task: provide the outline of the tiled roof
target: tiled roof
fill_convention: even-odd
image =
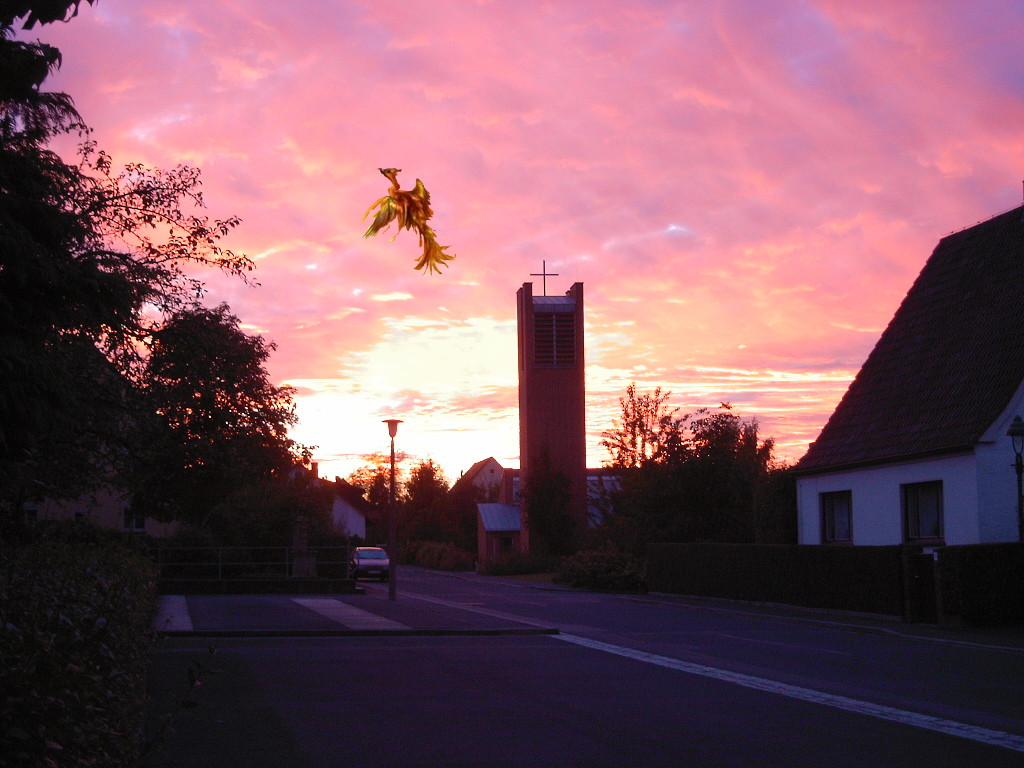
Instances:
[[[818,471],[971,449],[1005,409],[1024,377],[1024,208],[1017,208],[942,239],[825,427],[796,467],[798,471]]]

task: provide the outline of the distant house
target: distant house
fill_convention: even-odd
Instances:
[[[24,513],[38,521],[46,522],[68,520],[87,520],[102,528],[127,532],[145,534],[159,538],[171,536],[177,531],[177,522],[162,523],[135,512],[128,499],[122,492],[107,488],[102,488],[94,492],[69,500],[45,499],[25,503],[22,508]]]
[[[1006,433],[1015,415],[1024,413],[1024,208],[1017,208],[942,239],[821,433],[797,465],[799,541],[804,544],[890,545],[904,542],[934,546],[1017,540],[1017,494],[1011,443]]]
[[[331,511],[331,519],[335,532],[364,540],[366,536],[366,520],[372,509],[371,504],[363,497],[363,491],[340,477],[336,477],[333,486],[333,495]]]
[[[488,457],[473,464],[452,486],[451,493],[457,493],[464,488],[472,487],[476,497],[486,501],[497,501],[498,490],[501,484],[503,472],[503,467],[492,457]]]

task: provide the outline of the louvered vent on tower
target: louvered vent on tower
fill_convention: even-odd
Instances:
[[[539,312],[534,315],[535,347],[535,361],[538,366],[548,366],[557,367],[570,366],[575,363],[576,342],[575,333],[575,316],[570,313],[543,313]]]

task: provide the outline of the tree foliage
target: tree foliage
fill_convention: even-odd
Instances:
[[[531,551],[541,556],[563,556],[575,551],[578,541],[579,525],[571,513],[571,481],[562,473],[554,469],[547,454],[535,459],[523,489],[523,504]]]
[[[440,466],[430,459],[420,461],[413,467],[405,484],[402,499],[400,522],[403,540],[434,541],[454,541],[456,533],[448,498],[449,485]]]
[[[622,490],[614,497],[614,509],[605,532],[619,546],[640,556],[650,542],[721,542],[786,541],[790,534],[789,516],[795,516],[785,482],[785,469],[773,459],[774,440],[760,438],[756,419],[743,419],[726,403],[717,410],[702,409],[682,417],[666,405],[671,393],[656,389],[653,395],[639,395],[632,384],[621,401],[622,417],[605,436],[603,443],[612,455],[611,465],[620,471]]]
[[[679,450],[683,425],[688,417],[677,417],[678,408],[668,408],[665,404],[671,393],[662,391],[660,387],[656,388],[653,394],[637,394],[635,381],[627,387],[626,396],[619,399],[622,416],[621,421],[615,421],[611,430],[603,434],[602,444],[612,455],[612,466],[623,468],[636,468],[653,461],[666,461],[672,453]]]
[[[240,322],[224,303],[215,309],[193,307],[177,312],[154,333],[151,352],[144,366],[144,390],[154,418],[143,431],[146,441],[139,445],[141,476],[136,486],[140,507],[153,516],[203,520],[211,510],[247,484],[288,473],[301,449],[288,437],[287,430],[296,420],[292,388],[273,386],[264,365],[275,345],[239,329]]]
[[[25,0],[0,7],[0,224],[0,504],[15,507],[27,496],[73,497],[116,472],[115,458],[125,453],[126,428],[140,418],[133,389],[141,385],[148,348],[166,317],[196,304],[203,287],[186,266],[215,267],[242,278],[253,268],[249,259],[222,247],[219,240],[238,224],[238,218],[213,219],[204,215],[199,170],[185,166],[163,171],[133,163],[118,171],[108,155],[97,148],[69,95],[44,91],[44,82],[61,64],[60,51],[49,45],[14,40],[12,27],[21,20],[27,28],[75,16],[81,0]],[[69,163],[48,147],[54,137],[77,133],[81,141],[77,159]]]

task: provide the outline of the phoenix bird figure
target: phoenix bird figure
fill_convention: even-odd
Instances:
[[[393,221],[397,221],[398,232],[392,237],[392,241],[402,229],[414,229],[418,232],[420,245],[424,250],[415,265],[415,269],[441,273],[439,269],[456,256],[445,253],[448,247],[437,244],[435,233],[427,223],[433,212],[430,206],[430,195],[420,179],[416,179],[414,190],[401,190],[397,178],[402,169],[390,168],[379,168],[380,173],[390,180],[391,184],[387,195],[372,204],[363,217],[363,221],[377,208],[376,215],[363,237],[368,238],[389,227]]]

